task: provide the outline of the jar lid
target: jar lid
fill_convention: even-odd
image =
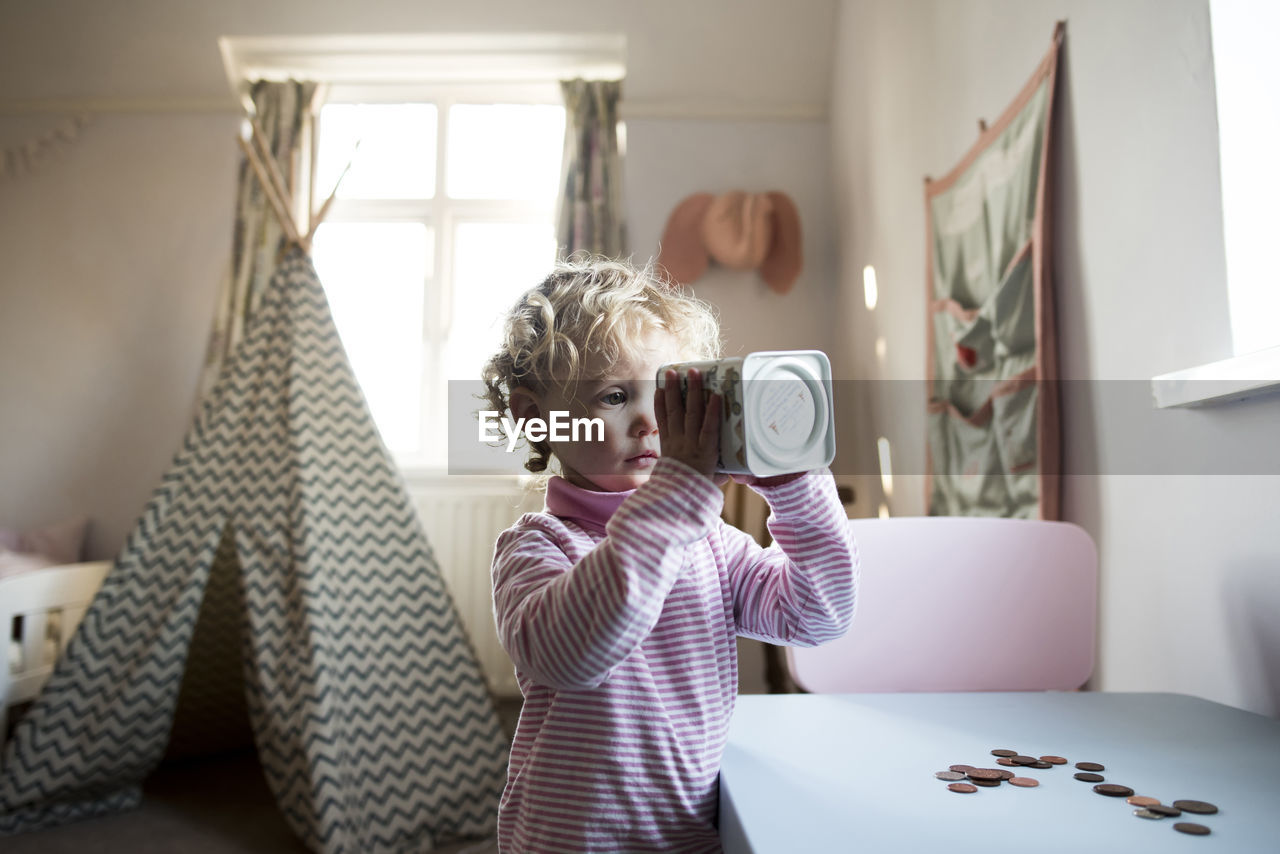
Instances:
[[[745,435],[748,466],[752,473],[763,476],[812,470],[830,465],[834,458],[835,444],[830,364],[824,352],[813,351],[768,351],[749,354],[744,361],[743,372],[745,391]]]

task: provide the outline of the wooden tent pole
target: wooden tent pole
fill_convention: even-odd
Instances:
[[[256,176],[288,239],[306,250],[308,248],[298,233],[292,216],[283,199],[278,196],[272,181],[253,147],[241,136],[237,136],[237,141]]]
[[[236,139],[251,165],[289,240],[310,253],[311,242],[337,196],[338,190],[352,166],[361,142],[357,142],[351,158],[337,180],[332,192],[318,211],[308,213],[308,232],[302,236],[288,204],[291,196],[267,143],[266,138],[256,118],[249,117],[248,121],[251,129],[252,146],[241,135]]]
[[[309,230],[305,238],[309,244],[319,227],[323,222],[338,193],[342,183],[352,166],[360,145],[359,139],[353,149],[351,157],[340,174],[330,194],[318,211],[314,212],[310,218]]]
[[[278,195],[279,199],[287,205],[293,197],[283,178],[260,125],[256,118],[250,118],[252,136],[263,165]],[[290,219],[294,226],[293,231],[297,235],[298,230],[291,210]]]

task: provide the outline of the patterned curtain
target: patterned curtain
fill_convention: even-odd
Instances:
[[[613,258],[622,257],[626,251],[622,204],[622,172],[617,130],[621,81],[588,81],[576,79],[560,83],[566,108],[566,130],[562,180],[563,193],[559,202],[557,238],[562,258],[581,251]]]
[[[287,248],[282,229],[250,165],[242,156],[238,176],[238,188],[230,267],[220,289],[216,314],[207,349],[199,394],[201,399],[218,378],[223,362],[240,339],[259,296]],[[259,81],[253,84],[250,94],[255,108],[256,120],[286,182],[295,216],[310,204],[309,165],[317,83],[295,81],[279,82]],[[307,228],[304,217],[301,228]]]

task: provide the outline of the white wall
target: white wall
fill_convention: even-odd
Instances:
[[[87,557],[113,557],[170,461],[188,425],[212,316],[215,290],[228,264],[234,190],[236,118],[223,115],[103,115],[96,116],[75,143],[61,148],[34,173],[0,184],[0,526],[28,528],[83,514],[91,523]],[[0,117],[0,147],[41,134],[51,117]]]
[[[0,525],[31,526],[82,513],[92,517],[90,557],[112,557],[171,459],[188,425],[215,296],[229,253],[238,123],[215,41],[222,35],[425,32],[622,32],[628,43],[625,103],[638,117],[630,123],[626,189],[633,248],[641,259],[655,251],[666,216],[679,199],[697,190],[782,189],[796,197],[806,228],[806,273],[789,298],[777,299],[751,276],[709,276],[703,295],[723,304],[730,343],[743,348],[826,345],[824,324],[809,328],[834,283],[835,258],[828,228],[827,125],[820,112],[828,101],[835,1],[815,0],[785,5],[762,0],[701,2],[566,0],[534,4],[519,0],[479,3],[372,0],[360,4],[298,0],[217,2],[52,0],[6,7],[0,42],[0,145],[9,146],[40,135],[64,119],[56,114],[13,113],[16,101],[117,103],[123,111],[99,113],[77,142],[62,148],[35,173],[0,185],[0,509]],[[806,121],[707,121],[702,114],[816,114]]]
[[[225,0],[213,4],[190,0],[117,0],[108,5],[92,0],[47,0],[39,3],[7,3],[0,35],[0,91],[6,99],[47,98],[223,98],[229,95],[216,40],[219,36],[416,33],[624,33],[628,43],[626,97],[641,102],[676,99],[695,104],[706,101],[789,106],[827,102],[835,0],[804,0],[786,5],[768,0],[647,0],[641,4],[622,0],[487,0],[481,4],[444,0]]]
[[[835,247],[832,242],[828,162],[829,128],[826,120],[780,121],[632,120],[627,122],[627,201],[631,245],[637,256],[656,255],[669,213],[683,198],[698,190],[716,193],[737,189],[753,191],[783,190],[793,199],[800,213],[805,266],[791,291],[782,296],[773,291],[756,275],[725,270],[712,264],[705,275],[691,286],[696,295],[717,305],[726,339],[726,355],[740,355],[755,350],[828,346],[834,332],[828,308],[837,297]]]
[[[1055,20],[1068,20],[1056,112],[1054,271],[1063,392],[1066,483],[1062,516],[1085,527],[1098,543],[1100,558],[1099,662],[1091,687],[1108,690],[1163,690],[1189,693],[1276,716],[1280,707],[1280,537],[1274,534],[1280,479],[1274,436],[1280,408],[1277,396],[1193,411],[1153,411],[1147,381],[1153,375],[1232,355],[1225,280],[1212,57],[1206,0],[961,0],[844,0],[838,22],[831,119],[843,320],[842,370],[851,377],[919,382],[925,367],[925,313],[923,177],[944,175],[975,142],[978,118],[996,118],[1046,52]],[[904,403],[881,385],[842,415],[862,426],[851,466],[874,472],[870,446],[877,434],[889,437],[895,452],[895,515],[923,512],[923,404]],[[862,306],[861,268],[870,262],[880,273],[880,304],[873,314]],[[878,363],[872,345],[878,335],[887,339],[887,358]]]

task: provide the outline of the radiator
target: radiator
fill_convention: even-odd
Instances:
[[[490,571],[493,549],[497,536],[524,513],[542,509],[543,493],[523,486],[516,478],[469,476],[434,479],[411,479],[408,488],[443,576],[490,687],[496,698],[519,697],[512,663],[498,641],[493,616]]]

